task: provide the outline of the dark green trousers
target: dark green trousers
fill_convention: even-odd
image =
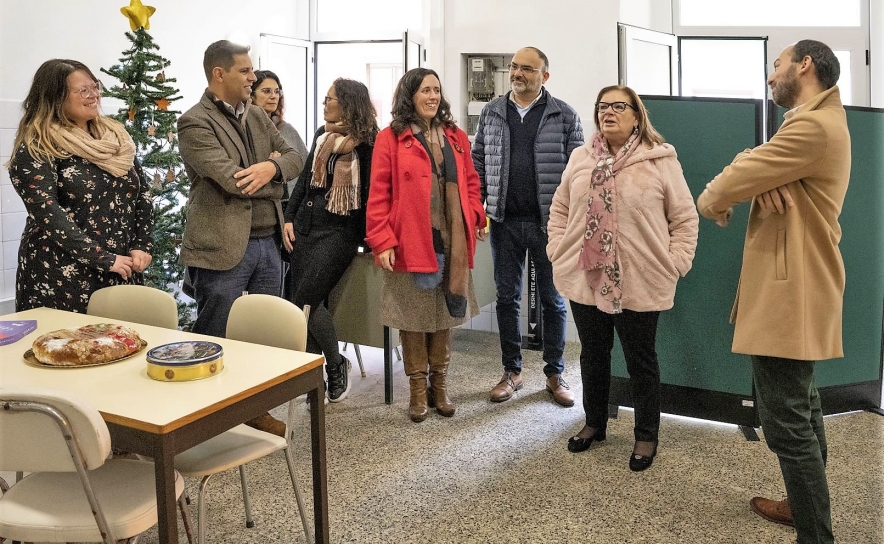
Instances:
[[[826,475],[827,447],[819,395],[814,382],[814,362],[762,356],[752,356],[753,372],[758,410],[765,439],[769,447],[778,457],[795,525],[798,544],[834,544],[831,523],[830,501]]]

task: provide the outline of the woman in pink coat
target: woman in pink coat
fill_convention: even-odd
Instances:
[[[444,99],[437,74],[430,69],[416,68],[403,75],[395,91],[391,126],[378,133],[373,153],[370,190],[366,213],[367,241],[372,248],[377,262],[385,271],[382,295],[382,323],[400,330],[404,364],[411,388],[409,415],[413,422],[423,421],[433,405],[442,416],[453,416],[456,408],[448,396],[446,379],[450,355],[451,329],[479,313],[471,276],[476,239],[484,239],[485,216],[480,195],[478,176],[473,165],[467,135],[455,126],[448,102]]]
[[[660,416],[660,376],[655,344],[659,313],[672,307],[677,279],[690,270],[698,235],[698,216],[675,151],[651,125],[645,108],[637,94],[629,87],[613,86],[601,89],[596,102],[596,133],[585,145],[573,152],[550,208],[547,254],[552,262],[555,286],[570,303],[582,347],[580,357],[586,425],[568,443],[569,452],[588,450],[593,441],[604,441],[606,432],[614,330],[620,338],[633,391],[635,414],[634,447],[628,464],[633,472],[650,468],[657,451]]]

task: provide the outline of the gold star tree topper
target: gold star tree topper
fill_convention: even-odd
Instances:
[[[153,15],[156,10],[153,6],[143,6],[141,0],[131,0],[129,6],[120,8],[121,13],[128,18],[131,30],[136,30],[140,27],[144,27],[148,31],[150,28],[149,18]]]

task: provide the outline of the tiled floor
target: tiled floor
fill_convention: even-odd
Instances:
[[[764,521],[749,511],[748,500],[758,494],[780,499],[783,488],[776,459],[763,442],[747,442],[736,427],[663,415],[659,456],[648,472],[632,474],[626,464],[632,445],[632,412],[624,409],[609,425],[607,441],[585,453],[569,454],[564,444],[583,424],[583,409],[554,406],[545,390],[539,354],[525,352],[525,388],[505,404],[490,404],[487,392],[500,375],[496,334],[462,331],[456,333],[450,385],[459,410],[451,420],[434,414],[419,425],[407,420],[407,385],[400,363],[395,364],[394,404],[383,403],[383,369],[380,349],[361,348],[368,377],[360,378],[352,347],[345,353],[353,358],[353,391],[345,401],[327,406],[330,513],[332,543],[518,543],[793,544],[794,530]],[[869,412],[826,417],[834,530],[840,544],[881,544],[884,534],[884,418]],[[256,528],[245,529],[237,473],[218,475],[210,487],[208,542],[304,542],[282,455],[254,463],[249,469]],[[310,509],[308,412],[302,411],[296,453],[301,482]],[[580,395],[576,345],[568,345],[566,378]],[[142,537],[142,544],[157,543],[155,529]],[[189,482],[190,493],[195,496],[195,482]]]

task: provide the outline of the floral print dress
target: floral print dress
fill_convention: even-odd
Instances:
[[[85,314],[90,295],[99,288],[126,283],[142,283],[141,274],[136,274],[129,280],[125,280],[118,274],[110,271],[117,255],[128,255],[131,250],[152,251],[152,206],[148,186],[133,168],[122,177],[115,177],[84,158],[76,156],[45,162],[34,159],[23,144],[15,153],[9,165],[10,180],[25,205],[28,215],[20,243],[16,284],[16,312],[43,306]]]

